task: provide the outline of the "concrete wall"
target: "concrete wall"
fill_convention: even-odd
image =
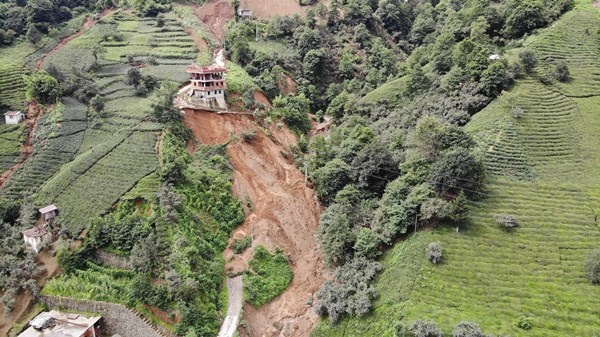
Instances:
[[[67,309],[77,311],[96,313],[104,317],[104,324],[102,328],[103,337],[109,337],[115,334],[119,334],[124,337],[176,337],[175,334],[162,327],[154,325],[150,320],[136,311],[119,304],[95,301],[81,300],[70,298],[44,295],[39,299],[50,309]]]

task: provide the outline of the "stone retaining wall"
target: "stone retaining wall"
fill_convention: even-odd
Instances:
[[[96,301],[82,300],[70,298],[44,295],[39,299],[50,309],[58,309],[65,308],[71,310],[96,313],[104,317],[103,337],[109,337],[115,334],[119,334],[124,337],[177,337],[175,334],[160,326],[156,326],[147,318],[136,311],[119,304]]]

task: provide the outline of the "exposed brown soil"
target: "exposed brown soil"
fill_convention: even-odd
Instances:
[[[62,39],[57,45],[46,54],[36,61],[35,66],[36,64],[36,69],[42,69],[43,65],[46,58],[55,54],[61,49],[70,41],[79,36],[96,24],[96,21],[89,17],[86,17],[82,27],[79,31]],[[99,15],[103,17],[113,12],[115,9],[104,9]]]
[[[179,322],[180,320],[180,316],[178,312],[171,313],[160,309],[154,306],[153,306],[145,304],[143,306],[148,310],[161,321],[170,324],[175,324]]]
[[[35,102],[30,102],[28,106],[28,111],[26,115],[26,119],[22,122],[27,126],[28,129],[25,142],[22,149],[22,154],[21,159],[10,168],[4,172],[0,175],[0,186],[1,188],[8,179],[29,157],[33,151],[32,138],[34,134],[37,129],[39,118],[41,115],[39,105]]]
[[[270,108],[271,104],[268,98],[265,94],[257,90],[256,90],[254,94],[254,98],[256,103],[259,103]]]
[[[193,29],[188,27],[184,29],[185,32],[190,35],[191,39],[192,38],[199,50],[209,50],[209,47],[206,41],[196,34]]]
[[[269,19],[278,16],[283,16],[297,14],[304,16],[306,8],[311,8],[307,6],[300,6],[298,0],[240,0],[240,8],[248,8],[252,10],[254,16],[260,19]]]
[[[599,9],[600,9],[600,0],[595,0],[597,1],[593,1],[592,4],[593,6]]]
[[[207,27],[219,41],[223,41],[225,34],[225,27],[228,21],[235,17],[234,9],[231,5],[229,0],[209,0],[201,6],[197,6],[193,9],[196,15]]]
[[[285,74],[285,76],[284,80],[280,81],[279,81],[278,85],[280,89],[285,95],[296,94],[297,90],[297,85],[293,78],[287,74]]]
[[[231,141],[227,148],[234,170],[234,192],[243,203],[249,199],[251,206],[247,211],[247,220],[235,231],[233,238],[250,233],[253,238],[253,246],[241,255],[236,255],[228,248],[224,253],[224,257],[227,262],[226,271],[231,274],[239,273],[248,267],[248,262],[256,245],[262,245],[271,250],[279,247],[288,255],[295,276],[289,288],[281,295],[269,303],[258,309],[248,304],[244,305],[243,314],[252,336],[309,336],[312,329],[318,320],[318,316],[312,307],[306,304],[323,283],[323,264],[315,234],[318,224],[321,207],[313,190],[305,185],[305,177],[296,167],[291,159],[289,147],[297,142],[297,138],[286,128],[269,127],[270,138],[261,131],[250,115],[222,114],[196,110],[185,110],[185,121],[200,142],[210,144],[222,144],[229,141],[232,134],[239,135],[243,130],[254,129],[258,131],[255,139],[250,142],[238,141]]]

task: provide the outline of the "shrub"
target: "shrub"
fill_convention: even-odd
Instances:
[[[522,117],[524,113],[524,112],[523,108],[517,106],[512,108],[512,111],[514,118],[518,119]]]
[[[485,337],[478,324],[469,322],[459,322],[454,328],[452,332],[452,337]]]
[[[497,215],[496,216],[496,222],[501,226],[507,231],[509,231],[518,226],[519,226],[517,218],[513,215],[509,214],[499,214]]]
[[[268,302],[277,296],[287,288],[293,277],[293,273],[288,264],[288,260],[278,247],[272,255],[264,246],[257,246],[252,259],[249,264],[253,272],[246,271],[244,277],[244,294],[249,303],[253,304],[254,306],[259,307]]]
[[[545,85],[549,85],[553,84],[554,80],[554,76],[553,73],[546,73],[539,78],[540,82]]]
[[[426,253],[427,253],[427,257],[433,264],[437,264],[441,262],[442,258],[442,247],[440,243],[438,242],[432,242],[427,246]]]
[[[585,267],[586,276],[592,284],[600,284],[600,248],[592,251],[588,256],[586,260]]]
[[[561,62],[557,64],[553,73],[553,76],[557,81],[564,82],[568,81],[570,77],[570,71],[568,65],[563,61],[561,61]]]
[[[431,174],[429,182],[432,187],[438,192],[442,194],[457,194],[461,191],[473,195],[478,193],[484,176],[484,169],[482,163],[472,154],[467,150],[461,149],[450,153],[435,162],[432,166]]]
[[[517,322],[516,325],[519,328],[525,330],[530,330],[532,327],[532,325],[529,318],[526,316],[523,315],[519,317]]]
[[[530,50],[524,50],[519,53],[519,57],[520,61],[523,66],[524,70],[528,73],[529,73],[534,69],[537,64],[537,59],[534,53]]]
[[[252,242],[252,238],[249,236],[244,236],[243,238],[239,239],[235,239],[231,246],[232,251],[236,254],[240,254],[244,252],[247,248],[251,246]]]
[[[253,141],[256,137],[257,133],[256,134],[256,130],[252,129],[248,129],[241,132],[241,136],[242,138],[245,142],[249,142]]]
[[[62,93],[62,89],[58,80],[53,77],[45,71],[38,71],[27,79],[26,95],[28,100],[35,100],[42,104],[55,103]]]
[[[434,322],[418,320],[412,323],[410,330],[415,337],[443,337],[443,332],[439,328]]]
[[[318,301],[316,306],[316,310],[319,315],[328,315],[332,325],[337,324],[344,314],[354,314],[358,316],[363,316],[369,313],[372,305],[372,301],[376,295],[376,291],[373,286],[369,285],[370,281],[383,269],[379,263],[363,258],[356,258],[340,267],[336,268],[335,273],[336,283],[327,281],[317,293]]]

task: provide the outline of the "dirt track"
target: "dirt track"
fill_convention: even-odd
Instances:
[[[247,210],[247,220],[235,232],[234,237],[251,233],[254,239],[253,247],[240,256],[236,255],[229,249],[223,253],[227,262],[226,272],[236,273],[245,269],[256,245],[263,245],[272,250],[279,246],[289,257],[294,276],[290,287],[279,297],[259,309],[247,304],[243,307],[244,317],[252,336],[308,336],[318,319],[314,309],[306,304],[323,283],[323,264],[315,235],[321,209],[313,190],[305,186],[305,178],[288,157],[289,146],[296,143],[296,137],[286,128],[277,129],[274,125],[269,130],[272,138],[259,131],[250,115],[219,114],[203,111],[186,110],[185,121],[200,142],[210,144],[222,144],[230,140],[232,134],[239,135],[243,130],[254,129],[258,131],[255,139],[249,143],[234,139],[228,146],[228,151],[234,170],[234,191],[241,201],[250,200],[252,210]]]

